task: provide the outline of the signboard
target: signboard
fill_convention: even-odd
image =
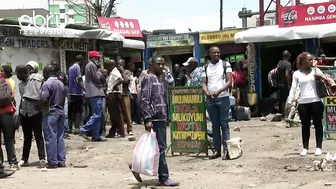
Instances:
[[[187,34],[176,34],[172,35],[152,35],[148,36],[147,43],[147,47],[150,48],[170,47],[183,46],[194,46],[194,39],[193,35]]]
[[[336,96],[328,96],[323,99],[324,107],[325,105],[324,112],[323,120],[324,128],[324,133],[326,138],[328,138],[329,133],[336,132]],[[335,79],[336,75],[336,70],[322,70],[323,73]]]
[[[245,55],[243,54],[237,54],[239,55],[234,55],[230,56],[229,61],[231,63],[235,62],[239,62],[245,60]]]
[[[201,87],[173,87],[169,88],[170,102],[171,134],[171,149],[172,153],[177,152],[197,153],[204,152],[208,156],[208,148],[206,118],[205,100],[205,96]]]
[[[280,7],[279,9],[278,18],[279,22],[278,24],[280,28],[283,27],[290,27],[297,26],[314,25],[334,23],[336,22],[336,2],[324,2],[326,3],[306,4],[307,5],[292,6]]]
[[[238,30],[231,30],[221,31],[213,32],[201,33],[199,34],[200,40],[200,44],[212,44],[217,43],[230,42],[234,42],[234,35],[238,32],[243,31],[240,29],[236,29]]]
[[[102,28],[107,29],[120,34],[121,36],[126,37],[142,38],[143,37],[138,20],[136,19],[115,18],[110,18],[98,17],[98,21],[100,28]]]

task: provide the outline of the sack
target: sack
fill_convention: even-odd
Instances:
[[[151,176],[158,176],[159,158],[160,154],[159,147],[156,137],[156,133],[152,130],[151,132],[146,131],[146,132],[140,139],[136,145],[133,152],[132,171],[137,173],[146,175]]]
[[[328,96],[328,93],[324,83],[322,80],[316,80],[315,78],[316,88],[317,94],[320,98],[324,98],[324,97]],[[317,71],[316,73],[316,67],[314,70],[316,75]]]
[[[242,148],[242,139],[239,137],[235,137],[237,138],[233,138],[227,141],[226,140],[228,151],[228,155],[230,160],[235,159],[237,159],[241,157],[243,153]]]
[[[271,87],[277,88],[279,83],[278,67],[273,69],[268,73],[268,81]]]
[[[4,78],[0,78],[0,108],[4,108],[8,106],[8,105],[12,103],[12,98],[13,100],[12,94],[12,90],[10,84],[8,84],[6,80]]]

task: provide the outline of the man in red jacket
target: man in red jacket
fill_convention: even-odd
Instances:
[[[13,115],[16,111],[14,106],[12,102],[9,105],[3,108],[0,108],[0,131],[3,132],[4,140],[6,148],[8,160],[9,164],[10,162],[10,168],[14,170],[15,166],[18,170],[18,164],[15,152],[14,141],[14,122]],[[0,179],[8,177],[14,174],[14,171],[6,171],[4,170],[3,161],[4,163],[3,156],[3,152],[0,144]],[[0,80],[4,80],[5,79],[1,76],[0,75]],[[8,82],[7,83],[8,86],[11,86]],[[1,138],[1,134],[0,132],[0,136]]]

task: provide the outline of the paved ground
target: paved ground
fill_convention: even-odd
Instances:
[[[311,154],[303,159],[298,155],[301,149],[301,136],[300,128],[287,128],[281,123],[262,122],[257,120],[247,122],[237,122],[231,123],[231,129],[238,125],[241,129],[240,133],[232,130],[232,136],[242,137],[244,154],[240,159],[230,161],[214,160],[209,160],[203,157],[177,156],[172,157],[168,153],[168,163],[172,179],[181,182],[180,189],[192,189],[197,188],[212,189],[243,189],[247,188],[270,189],[311,189],[336,188],[336,170],[329,172],[317,172],[307,170],[314,160],[320,160]],[[95,143],[85,142],[80,138],[75,136],[66,141],[67,149],[67,160],[68,168],[42,172],[37,167],[37,163],[16,172],[12,178],[0,180],[0,188],[7,189],[101,189],[154,188],[157,181],[156,177],[144,177],[145,181],[141,184],[136,183],[126,165],[131,161],[133,148],[137,141],[130,142],[126,139],[111,139],[105,143]],[[324,142],[324,150],[336,153],[335,141],[329,140]],[[21,154],[22,141],[17,133],[17,153],[19,158]],[[135,133],[138,140],[142,133],[142,126],[135,126]],[[36,148],[34,144],[30,161],[37,162]],[[315,141],[314,136],[311,141],[311,153],[315,149]],[[294,167],[298,171],[291,172],[287,171],[286,167]],[[325,183],[331,183],[331,186],[325,186]],[[314,129],[311,134],[314,135]]]

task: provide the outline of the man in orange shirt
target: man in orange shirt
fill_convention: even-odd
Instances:
[[[0,102],[1,100],[0,117],[0,132],[3,132],[5,145],[7,154],[8,161],[10,165],[11,171],[10,172],[4,171],[3,161],[3,152],[0,144],[0,178],[5,178],[10,176],[15,173],[13,171],[18,170],[18,164],[15,152],[14,139],[14,123],[13,114],[16,112],[15,107],[12,102],[12,98],[14,98],[12,90],[10,83],[7,82],[3,76],[0,76],[0,91],[2,96]],[[5,95],[11,93],[12,97],[11,99],[7,100],[6,101]]]

